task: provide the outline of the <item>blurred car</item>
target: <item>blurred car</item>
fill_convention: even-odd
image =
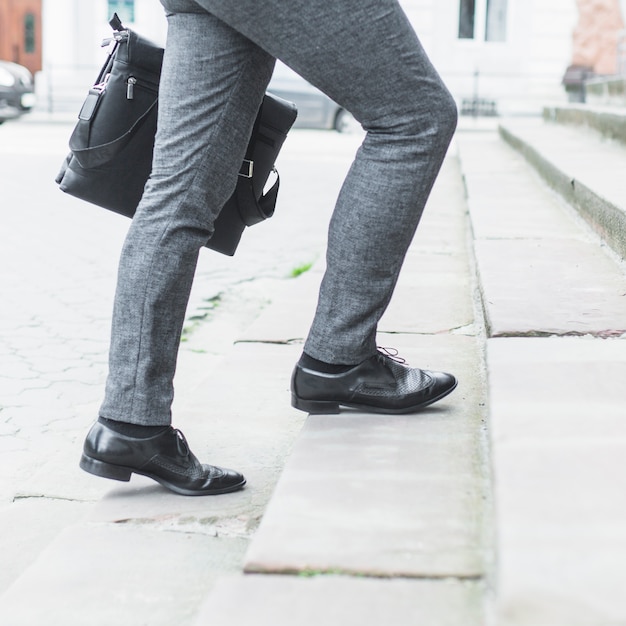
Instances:
[[[268,91],[284,99],[295,103],[299,112],[293,128],[326,129],[331,129],[341,132],[351,132],[361,127],[349,112],[336,103],[281,62],[277,62],[272,78],[268,87]]]
[[[0,124],[4,121],[18,117],[32,108],[35,104],[34,85],[32,74],[27,68],[15,63],[0,60]]]

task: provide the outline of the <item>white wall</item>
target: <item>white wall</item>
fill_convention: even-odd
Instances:
[[[478,70],[478,96],[496,100],[501,113],[538,112],[545,101],[566,100],[561,80],[571,58],[572,33],[577,17],[576,0],[509,0],[507,41],[502,43],[457,39],[459,0],[399,0],[432,60],[457,100],[473,96],[476,83],[474,72]],[[106,55],[99,45],[102,39],[110,35],[106,0],[43,0],[44,20],[44,73],[38,78],[39,108],[70,111],[77,109]],[[134,29],[163,45],[167,28],[163,10],[158,0],[136,0]]]
[[[158,0],[135,0],[136,12],[134,27],[145,36],[162,45],[165,45],[165,41],[167,30],[167,22],[164,11]]]
[[[432,60],[457,100],[473,97],[477,83],[479,97],[497,100],[500,113],[538,112],[546,101],[565,100],[565,93],[561,85],[563,75],[571,60],[572,34],[577,18],[576,0],[508,0],[507,40],[503,43],[474,40],[459,40],[457,36],[459,0],[400,0]],[[479,73],[477,82],[475,74],[476,69]]]
[[[103,39],[111,36],[111,29],[109,25],[108,4],[106,0],[43,0],[43,71],[36,78],[39,110],[54,112],[78,112],[80,105],[106,58],[106,50],[100,46]],[[135,22],[128,25],[160,44],[164,45],[167,26],[164,12],[158,0],[136,0]]]

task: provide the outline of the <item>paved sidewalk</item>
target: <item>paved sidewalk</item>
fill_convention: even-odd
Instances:
[[[60,580],[63,566],[80,573],[69,558],[61,558],[62,568],[45,569],[46,554],[54,553],[54,540],[78,537],[85,527],[95,528],[110,515],[113,529],[120,527],[117,512],[106,512],[120,490],[122,518],[151,519],[153,504],[141,498],[146,486],[137,481],[124,485],[98,479],[78,470],[77,465],[85,433],[96,416],[105,380],[111,306],[119,250],[128,224],[123,218],[80,202],[61,193],[52,181],[67,150],[70,124],[20,123],[2,125],[0,148],[5,213],[0,238],[0,290],[3,295],[0,329],[0,549],[3,555],[0,586],[0,623],[32,623],[22,610],[31,602],[8,600],[22,575],[36,576],[40,566],[46,579]],[[274,392],[288,412],[276,414],[274,423],[265,422],[257,439],[250,438],[259,411],[248,409],[249,422],[240,423],[220,414],[209,423],[213,398],[198,396],[212,371],[219,370],[240,334],[270,303],[278,286],[296,284],[290,273],[316,261],[322,251],[328,213],[359,138],[329,133],[299,131],[290,138],[286,161],[278,164],[283,177],[280,204],[273,220],[246,234],[241,250],[234,259],[203,251],[190,304],[177,381],[176,425],[184,430],[199,455],[243,469],[255,477],[255,489],[246,490],[234,509],[224,497],[225,512],[213,510],[218,500],[174,498],[160,490],[148,489],[158,502],[156,517],[178,516],[172,502],[184,503],[182,517],[190,510],[200,521],[194,524],[171,525],[184,536],[191,527],[212,540],[217,571],[240,571],[242,554],[271,493],[290,445],[306,416],[291,410],[282,386]],[[81,578],[82,590],[71,584],[59,595],[63,610],[55,623],[68,623],[66,590],[74,589],[73,596],[86,602],[75,606],[77,623],[83,624],[90,590],[97,594],[101,580],[91,572]],[[294,345],[292,355],[285,355],[280,372],[288,378],[299,349]],[[241,376],[238,372],[227,378],[232,401],[242,399],[241,391],[230,383]],[[44,601],[31,607],[45,624],[49,610]],[[177,535],[159,533],[158,555]],[[173,604],[185,612],[189,603],[183,593]],[[230,521],[228,534],[218,522],[221,513]],[[198,576],[203,591],[212,582],[210,576]],[[167,623],[182,623],[165,610],[161,611]],[[131,502],[147,505],[132,512],[125,510]],[[320,179],[325,184],[313,194],[303,191],[317,186]],[[234,370],[242,369],[236,353],[231,364]],[[98,538],[95,543],[110,551],[111,547]],[[163,564],[174,567],[176,556]],[[185,554],[180,554],[180,568],[184,568]],[[129,554],[128,567],[135,567]],[[129,623],[136,623],[131,611]]]
[[[354,412],[329,420],[310,418],[289,406],[289,377],[310,321],[323,268],[323,251],[328,211],[359,137],[299,133],[283,155],[281,205],[265,239],[250,237],[237,261],[245,267],[260,255],[281,257],[287,239],[297,238],[304,256],[287,258],[284,271],[318,259],[312,270],[295,279],[243,281],[223,293],[215,310],[197,290],[190,311],[206,310],[207,320],[191,321],[181,353],[175,405],[176,425],[182,428],[199,456],[242,470],[250,481],[245,491],[218,498],[180,498],[137,476],[128,484],[114,484],[78,472],[75,464],[85,430],[74,429],[66,452],[18,484],[19,497],[6,506],[4,528],[17,522],[24,528],[23,537],[48,529],[23,556],[21,547],[6,545],[11,560],[18,564],[0,599],[0,623],[82,625],[87,614],[93,624],[192,624],[215,582],[224,576],[253,571],[306,574],[340,574],[337,591],[347,584],[347,606],[364,596],[360,578],[385,576],[383,608],[398,611],[396,621],[402,622],[409,597],[424,597],[414,613],[432,623],[481,624],[485,552],[489,551],[489,505],[484,420],[485,407],[480,320],[476,318],[475,294],[462,185],[455,156],[449,158],[397,290],[397,298],[381,325],[380,344],[398,347],[412,364],[454,371],[462,381],[452,397],[414,419],[364,416]],[[212,266],[200,266],[198,289],[205,285]],[[29,512],[52,517],[52,526],[29,517]],[[258,529],[271,497],[273,511]],[[296,585],[306,596],[319,586]],[[266,578],[280,588],[286,580]],[[442,579],[423,585],[420,578]],[[293,470],[282,470],[288,458]],[[39,602],[29,602],[35,589]],[[276,531],[276,519],[286,526]],[[241,584],[255,584],[256,576]]]
[[[626,604],[619,588],[626,575],[624,450],[626,275],[623,264],[605,251],[595,235],[540,180],[522,157],[500,140],[494,126],[466,121],[462,124],[433,193],[389,309],[380,326],[379,344],[398,348],[411,365],[454,371],[461,383],[450,397],[414,416],[378,416],[349,411],[336,416],[307,416],[289,406],[289,379],[310,321],[323,268],[324,239],[329,208],[359,137],[295,132],[283,152],[281,202],[276,217],[242,248],[235,281],[226,261],[203,254],[177,373],[176,420],[200,457],[242,470],[250,481],[244,491],[214,498],[183,498],[137,476],[129,484],[109,482],[78,472],[76,463],[103,378],[101,339],[80,357],[96,363],[86,397],[65,420],[75,369],[69,364],[67,388],[45,400],[59,415],[40,432],[23,417],[45,412],[44,402],[3,422],[5,451],[0,467],[9,480],[0,493],[0,538],[6,568],[0,574],[0,624],[23,625],[167,626],[244,625],[409,626],[620,626],[626,622]],[[97,309],[78,287],[75,302],[68,281],[58,280],[62,317],[75,308]],[[24,352],[33,360],[49,347],[34,315],[18,337],[35,336]],[[7,332],[2,338],[9,365],[21,348]],[[294,279],[285,276],[311,262],[313,268]],[[7,367],[0,382],[19,380]],[[30,294],[28,287],[13,279],[12,288]],[[29,380],[45,375],[42,362]],[[50,323],[58,337],[65,325]],[[15,397],[31,397],[28,386]],[[48,355],[49,371],[60,374]],[[103,284],[113,276],[101,269]],[[75,352],[82,343],[67,341]],[[269,255],[274,265],[260,265]]]

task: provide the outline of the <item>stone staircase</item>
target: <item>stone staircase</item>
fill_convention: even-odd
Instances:
[[[448,399],[415,416],[376,416],[347,411],[339,416],[305,416],[288,407],[288,374],[301,349],[323,269],[320,262],[310,272],[273,290],[270,303],[209,372],[202,369],[202,353],[216,337],[210,323],[191,339],[195,344],[181,355],[180,411],[189,418],[184,430],[191,441],[226,442],[219,455],[248,475],[251,484],[242,492],[214,499],[178,498],[139,478],[106,492],[35,555],[0,596],[0,624],[135,625],[378,626],[382,624],[445,626],[616,626],[626,623],[626,603],[622,590],[626,569],[626,279],[623,261],[626,199],[623,195],[626,148],[595,130],[566,122],[560,109],[549,109],[545,119],[513,120],[486,127],[463,120],[407,260],[392,304],[380,325],[380,345],[398,347],[411,364],[456,372],[460,386]],[[206,423],[205,406],[217,417]]]
[[[495,600],[492,606],[495,624],[536,626],[622,624],[626,618],[626,604],[619,590],[626,573],[626,469],[622,460],[626,451],[626,299],[623,244],[626,222],[623,168],[626,163],[626,150],[591,127],[564,123],[565,110],[550,109],[545,120],[515,120],[502,123],[498,134],[460,134],[459,139],[474,236],[474,247],[488,330],[486,340],[496,537]]]

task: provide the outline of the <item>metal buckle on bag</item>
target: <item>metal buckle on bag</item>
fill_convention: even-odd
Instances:
[[[102,82],[97,84],[92,87],[92,90],[98,92],[99,94],[103,93],[106,89],[107,84],[112,74],[108,73],[107,73],[104,78]]]
[[[251,160],[244,159],[238,175],[245,178],[253,178],[254,162]]]
[[[123,42],[128,40],[130,36],[128,30],[123,30],[119,31],[115,31],[113,37],[117,42]]]

